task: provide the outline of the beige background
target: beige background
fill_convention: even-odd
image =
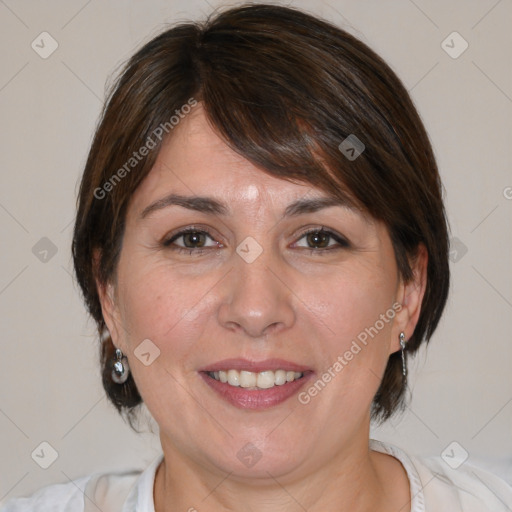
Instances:
[[[94,326],[88,320],[71,276],[70,244],[77,186],[103,99],[107,78],[136,48],[174,21],[203,17],[214,7],[227,4],[213,0],[159,1],[26,1],[0,0],[0,32],[2,60],[0,75],[1,149],[0,196],[1,261],[0,270],[1,351],[0,356],[0,500],[28,493],[46,484],[65,481],[95,471],[146,465],[158,453],[159,440],[143,422],[144,434],[135,435],[107,403],[100,384]],[[389,440],[416,454],[439,455],[455,440],[469,454],[469,461],[487,465],[512,481],[512,269],[512,175],[511,171],[512,83],[510,60],[512,4],[509,0],[437,1],[417,0],[375,1],[332,0],[292,2],[339,24],[373,47],[391,64],[411,92],[430,133],[444,181],[454,244],[452,294],[442,323],[432,341],[428,354],[421,353],[412,366],[411,386],[413,398],[405,414],[373,432],[373,437]],[[45,60],[30,47],[33,40],[45,30],[58,42],[58,49]],[[442,47],[442,41],[455,30],[470,44],[467,50],[454,60]],[[42,469],[30,455],[45,440],[59,455],[49,469]],[[46,236],[58,251],[42,262],[41,246],[34,246]],[[462,39],[447,39],[452,53],[462,48]]]

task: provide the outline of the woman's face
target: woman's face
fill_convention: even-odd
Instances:
[[[414,328],[417,287],[401,284],[392,247],[386,227],[358,210],[332,203],[324,192],[306,184],[291,183],[268,175],[227,147],[208,123],[200,104],[182,121],[160,153],[154,168],[136,191],[129,206],[123,243],[115,283],[101,291],[104,314],[114,342],[127,356],[140,394],[159,426],[164,453],[173,453],[206,470],[229,472],[243,476],[292,475],[324,466],[338,455],[348,456],[368,442],[369,408],[380,383],[390,353],[398,350],[398,334],[403,329],[409,338]]]

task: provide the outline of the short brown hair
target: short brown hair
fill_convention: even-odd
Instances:
[[[406,282],[412,278],[409,262],[421,243],[428,251],[427,283],[418,323],[406,349],[411,354],[434,333],[445,305],[449,288],[448,233],[440,179],[428,136],[407,91],[390,67],[366,45],[338,27],[298,10],[281,6],[260,4],[237,7],[211,16],[205,23],[186,23],[172,27],[143,46],[128,62],[109,95],[86,164],[80,188],[73,243],[75,271],[88,308],[102,336],[101,353],[103,383],[108,396],[119,411],[131,413],[142,401],[132,377],[122,386],[111,381],[113,345],[105,326],[95,280],[105,284],[114,277],[122,240],[127,206],[136,189],[151,169],[160,149],[159,126],[172,136],[171,117],[192,99],[202,102],[209,120],[231,148],[272,176],[305,182],[355,204],[386,224],[393,244],[399,273]],[[399,352],[391,354],[372,408],[372,419],[386,420],[403,403],[405,384]],[[365,144],[364,153],[352,160],[340,151],[339,144],[352,134]],[[156,147],[127,167],[126,162],[151,139]],[[93,265],[93,253],[99,249],[100,265]]]

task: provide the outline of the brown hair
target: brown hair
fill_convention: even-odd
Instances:
[[[409,261],[422,243],[428,251],[427,283],[418,324],[406,347],[411,354],[434,333],[445,305],[449,287],[448,234],[439,175],[430,142],[418,114],[404,86],[386,63],[362,42],[337,27],[301,11],[280,6],[259,4],[234,8],[211,17],[205,24],[191,23],[176,25],[144,45],[128,62],[108,98],[86,164],[80,188],[73,243],[75,271],[88,308],[102,336],[101,360],[104,390],[118,410],[132,418],[134,407],[142,402],[132,377],[123,385],[113,383],[111,377],[113,344],[105,329],[95,279],[104,284],[113,279],[121,247],[127,206],[136,189],[151,169],[158,154],[164,128],[165,136],[172,136],[172,119],[184,105],[201,101],[212,124],[230,147],[272,176],[305,182],[361,207],[388,226],[400,274],[407,283],[412,277]],[[405,385],[399,352],[391,355],[372,408],[372,419],[386,420],[403,402]],[[342,153],[338,145],[352,134],[366,145],[363,153],[354,159]],[[99,249],[100,257],[97,267],[93,263],[93,252]],[[143,146],[153,148],[142,152]]]

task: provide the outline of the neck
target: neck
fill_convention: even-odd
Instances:
[[[268,478],[249,479],[236,477],[233,473],[205,470],[203,465],[196,464],[171,446],[162,442],[165,457],[157,472],[154,491],[155,512],[195,511],[200,512],[223,512],[245,510],[257,510],[261,512],[288,512],[300,510],[311,512],[383,512],[400,509],[407,510],[404,506],[410,499],[407,476],[400,463],[395,459],[386,455],[369,451],[367,437],[366,443],[352,444],[346,450],[335,454],[321,467],[309,472],[297,472],[293,475],[272,475],[268,472]]]

